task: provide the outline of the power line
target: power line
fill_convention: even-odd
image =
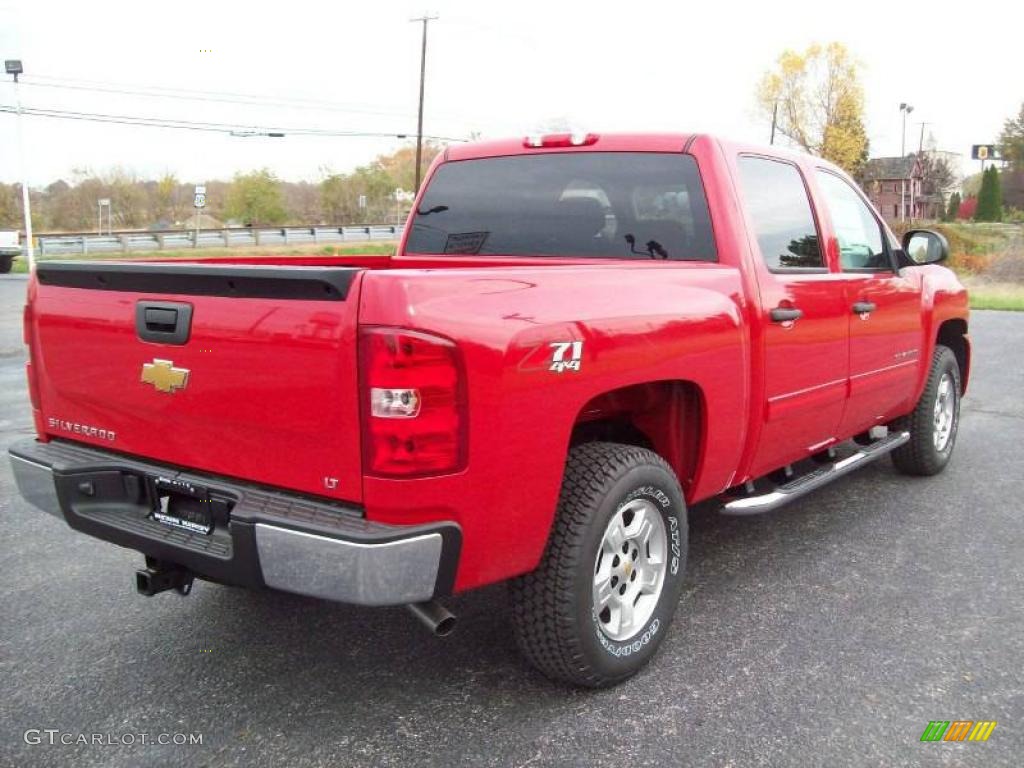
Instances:
[[[169,88],[150,86],[118,85],[37,76],[29,80],[22,80],[25,85],[36,87],[158,98],[165,98],[179,100],[224,103],[254,106],[285,106],[295,108],[392,117],[410,117],[410,113],[393,110],[358,108],[331,102],[308,99],[279,99],[249,94]]]
[[[162,128],[224,133],[239,132],[251,132],[258,135],[269,133],[277,133],[308,136],[382,138],[407,139],[413,134],[406,132],[362,131],[300,127],[273,127],[149,117],[143,116],[106,114],[42,108],[24,107],[21,113],[39,117]],[[431,135],[425,137],[433,140],[453,142],[464,142],[464,138]],[[11,105],[0,105],[0,113],[17,113],[17,108]]]

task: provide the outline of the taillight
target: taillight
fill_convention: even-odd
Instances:
[[[40,402],[37,379],[33,367],[32,361],[34,350],[33,314],[31,303],[27,303],[24,308],[23,315],[23,340],[28,349],[29,360],[26,364],[26,373],[31,404],[33,409],[38,410],[40,406]]]
[[[447,473],[461,469],[465,462],[467,421],[464,378],[458,349],[452,341],[429,334],[401,329],[368,327],[360,330],[359,355],[364,471],[369,474],[394,477],[408,477]]]

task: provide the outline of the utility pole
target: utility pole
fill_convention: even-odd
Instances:
[[[776,132],[777,120],[778,103],[777,99],[774,103],[772,117],[771,128],[770,145],[774,145],[774,141]]]
[[[907,115],[913,111],[913,106],[906,103],[900,103],[900,109],[902,116],[901,149],[901,164],[906,156],[905,148],[906,142],[906,121]],[[906,217],[906,206],[905,202],[906,192],[906,182],[905,175],[901,173],[901,191],[900,214],[900,222],[905,221]]]
[[[17,137],[21,167],[23,212],[26,237],[25,250],[29,274],[34,271],[34,254],[29,191],[23,134],[23,113],[19,85],[19,75],[23,73],[23,66],[21,60],[5,60],[5,72],[13,76],[17,113]]]
[[[421,179],[422,141],[423,133],[423,119],[426,53],[428,22],[439,19],[437,15],[430,15],[425,13],[422,17],[411,19],[410,22],[422,22],[421,60],[420,75],[418,116],[415,164],[415,184],[414,193],[419,191]]]
[[[931,123],[923,121],[918,124],[920,124],[919,151],[918,150],[916,163],[920,163],[923,155],[923,145],[924,131],[925,127]],[[911,210],[913,215],[915,208],[915,195],[912,185],[911,192]],[[923,182],[923,176],[922,179],[922,193],[924,193]]]

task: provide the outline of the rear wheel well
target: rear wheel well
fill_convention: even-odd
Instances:
[[[703,398],[697,384],[687,381],[660,381],[634,385],[606,392],[591,399],[580,411],[573,428],[570,447],[584,443],[600,441],[632,445],[652,450],[664,459],[676,473],[684,490],[689,488],[697,472],[703,437]]]
[[[947,347],[952,350],[959,366],[962,380],[962,387],[966,389],[966,381],[969,369],[968,348],[965,338],[967,331],[967,322],[962,319],[956,318],[945,321],[940,325],[937,336],[936,343]]]
[[[577,423],[574,427],[571,443],[572,447],[580,444],[592,442],[610,442],[640,447],[648,449],[654,449],[651,440],[633,424],[629,420],[621,419],[608,419],[582,422]]]

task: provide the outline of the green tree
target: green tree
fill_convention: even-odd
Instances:
[[[868,141],[863,122],[864,96],[859,77],[859,65],[841,43],[833,42],[824,46],[813,44],[802,53],[789,50],[782,52],[775,68],[764,75],[756,90],[756,99],[760,110],[766,121],[770,121],[777,108],[777,130],[807,151],[831,161],[857,176],[868,156]]]
[[[1013,170],[1024,170],[1024,102],[1016,118],[1006,119],[998,144],[1001,158],[1009,163]]]
[[[943,217],[945,221],[955,221],[962,201],[961,196],[959,192],[953,192],[950,196],[944,217]]]
[[[265,168],[254,172],[236,174],[228,190],[224,207],[225,215],[253,226],[283,223],[288,217],[284,206],[281,183],[269,169]]]
[[[995,166],[991,166],[984,173],[978,199],[978,204],[974,216],[975,220],[981,222],[997,222],[1002,220],[1002,200],[999,173]]]

